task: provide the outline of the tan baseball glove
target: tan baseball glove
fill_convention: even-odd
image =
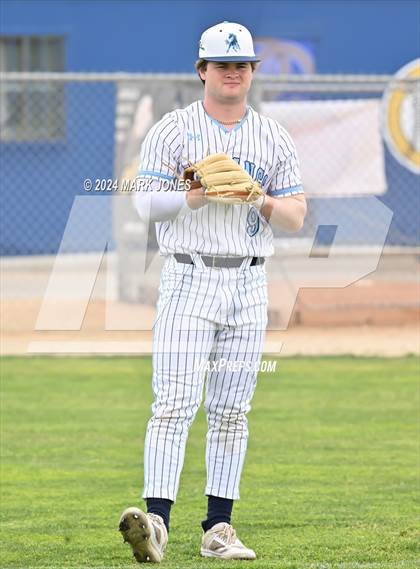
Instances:
[[[225,204],[253,204],[259,197],[263,195],[263,191],[259,183],[252,179],[250,175],[234,160],[223,153],[208,156],[202,160],[188,167],[184,173],[184,179],[193,181],[191,187],[195,188],[201,186],[205,189],[205,195],[209,201]]]

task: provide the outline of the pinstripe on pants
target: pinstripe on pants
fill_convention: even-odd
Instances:
[[[144,468],[145,481],[143,497],[158,497],[176,500],[189,428],[201,403],[205,382],[205,406],[208,423],[206,454],[207,477],[206,494],[233,499],[239,499],[239,484],[248,441],[247,414],[256,385],[257,373],[254,369],[229,370],[227,366],[206,372],[202,364],[208,361],[216,362],[223,358],[230,361],[244,361],[252,367],[260,361],[267,321],[267,300],[266,273],[264,265],[251,267],[215,269],[204,267],[198,258],[195,266],[178,263],[172,256],[168,256],[162,270],[154,331],[153,364],[153,390],[155,399],[152,408],[153,414],[147,426]]]

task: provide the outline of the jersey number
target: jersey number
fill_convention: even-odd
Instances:
[[[246,228],[247,234],[251,237],[252,237],[258,232],[260,224],[260,219],[257,211],[253,206],[249,211],[247,217],[246,224]]]

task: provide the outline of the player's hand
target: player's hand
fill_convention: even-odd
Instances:
[[[199,209],[204,206],[208,203],[207,197],[205,195],[205,189],[201,186],[197,188],[191,188],[188,190],[186,190],[186,200],[187,204],[190,209],[195,210]]]
[[[237,204],[242,205],[246,204],[251,205],[260,198],[263,198],[263,191],[259,182],[255,181],[243,167],[230,157],[223,153],[209,154],[199,162],[193,163],[189,162],[190,165],[184,170],[184,180],[193,180],[192,184],[196,183],[203,186],[207,200],[211,202],[219,203],[225,205]]]

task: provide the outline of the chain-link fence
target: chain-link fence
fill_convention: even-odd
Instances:
[[[92,182],[91,195],[110,195],[115,189],[115,180],[137,159],[142,138],[150,126],[166,112],[186,105],[202,96],[202,87],[197,77],[189,75],[146,75],[16,74],[6,73],[1,76],[0,104],[1,114],[2,214],[1,255],[47,254],[57,252],[75,195],[88,195],[85,179]],[[386,242],[387,246],[415,247],[419,244],[418,221],[418,174],[401,164],[384,141],[388,123],[399,119],[385,114],[389,112],[382,100],[385,89],[407,94],[402,110],[401,124],[413,149],[401,147],[401,154],[412,152],[414,167],[419,151],[418,81],[394,79],[384,76],[323,76],[273,78],[261,76],[256,79],[250,102],[259,111],[276,118],[291,132],[299,152],[305,189],[314,206],[316,201],[324,200],[323,208],[335,207],[334,200],[375,195],[393,211],[393,220]],[[79,229],[77,242],[68,245],[74,253],[95,249],[95,233],[110,233],[112,209],[111,204],[106,219],[84,220],[86,226]],[[138,221],[129,199],[121,209],[116,203],[113,231],[117,241],[122,237],[125,224]],[[364,232],[356,231],[352,237],[355,245],[369,244],[372,227],[367,223]],[[313,215],[317,207],[312,207],[305,227],[298,238],[312,235],[317,219]]]
[[[202,98],[202,84],[195,75],[97,74],[25,74],[3,73],[0,79],[2,197],[0,253],[4,256],[19,256],[91,252],[105,249],[116,253],[119,298],[128,301],[141,301],[153,304],[156,296],[156,274],[138,270],[137,254],[146,248],[146,267],[157,251],[154,227],[145,227],[135,213],[130,185],[122,187],[122,181],[135,178],[140,146],[147,131],[164,113]],[[391,254],[416,253],[420,240],[418,228],[419,194],[419,135],[418,80],[376,76],[315,76],[256,77],[249,102],[257,110],[276,119],[288,129],[296,143],[302,168],[303,182],[309,200],[309,213],[303,230],[293,236],[274,229],[276,250],[281,256],[300,253],[315,258],[328,256],[333,242],[337,241],[344,256],[362,253],[371,256],[369,267],[374,270],[378,263],[377,252],[383,248]]]

